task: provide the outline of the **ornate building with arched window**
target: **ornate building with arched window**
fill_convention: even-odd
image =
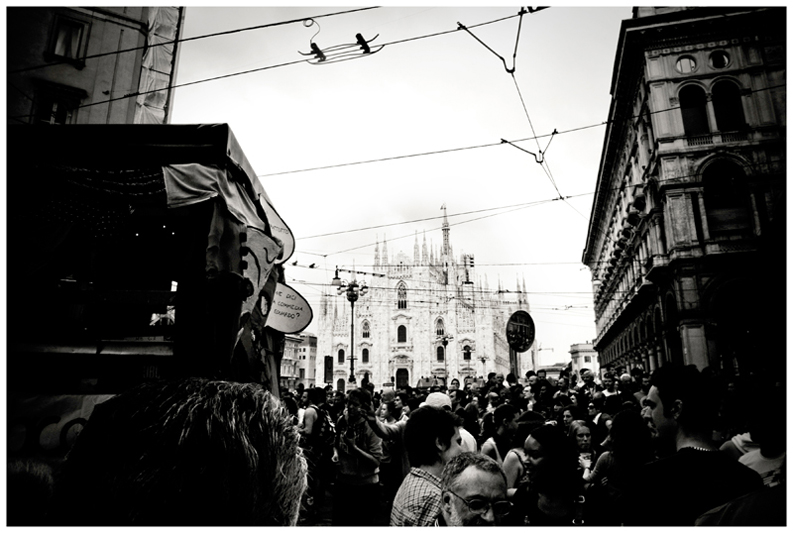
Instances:
[[[462,254],[455,260],[449,237],[449,225],[444,212],[443,243],[439,249],[427,244],[426,234],[421,247],[416,233],[413,257],[401,252],[389,257],[386,241],[377,244],[374,253],[373,276],[365,276],[369,291],[355,302],[354,351],[350,349],[350,305],[344,295],[322,295],[319,314],[318,354],[334,356],[332,385],[343,390],[350,373],[350,355],[354,353],[354,367],[357,384],[367,375],[378,390],[391,385],[416,387],[421,379],[438,379],[440,384],[455,377],[463,384],[466,378],[475,378],[493,371],[507,374],[509,370],[509,347],[506,340],[506,324],[511,314],[518,309],[529,310],[524,280],[517,283],[517,290],[503,290],[500,280],[496,289],[489,288],[487,279],[476,279],[473,254]],[[536,358],[536,344],[521,355],[521,373],[534,368]]]
[[[612,101],[583,261],[592,273],[597,333],[594,345],[603,368],[642,367],[648,372],[670,361],[712,368],[728,375],[784,368],[785,340],[785,312],[786,40],[784,8],[671,8],[635,7],[632,18],[622,22],[611,88]]]

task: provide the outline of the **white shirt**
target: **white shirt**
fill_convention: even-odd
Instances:
[[[459,433],[462,440],[461,448],[465,452],[478,453],[478,446],[475,437],[469,432],[465,428],[459,427]]]

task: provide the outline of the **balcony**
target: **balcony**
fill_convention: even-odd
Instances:
[[[748,141],[749,137],[748,132],[734,131],[732,132],[715,133],[711,134],[694,136],[686,138],[686,143],[688,147],[704,146],[727,143],[740,142]]]

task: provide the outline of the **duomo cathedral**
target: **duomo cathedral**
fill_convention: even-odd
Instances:
[[[506,325],[512,313],[519,309],[530,311],[524,282],[517,281],[517,290],[503,290],[499,279],[498,288],[490,290],[487,280],[476,279],[473,254],[462,254],[455,259],[449,236],[450,230],[444,207],[441,248],[427,247],[426,233],[420,246],[417,232],[412,257],[401,251],[394,256],[389,256],[386,240],[375,244],[373,270],[369,275],[361,276],[350,270],[348,278],[361,282],[364,278],[369,291],[354,303],[354,338],[351,350],[351,304],[343,293],[322,295],[318,317],[317,374],[318,384],[326,375],[325,356],[332,356],[332,386],[342,391],[349,386],[351,355],[357,385],[367,376],[376,388],[425,385],[458,379],[461,385],[469,378],[474,379],[490,372],[509,373],[509,348],[506,338]],[[536,340],[529,351],[519,354],[521,375],[536,364]]]

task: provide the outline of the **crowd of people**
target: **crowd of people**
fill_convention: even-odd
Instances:
[[[41,525],[314,525],[320,509],[332,505],[331,525],[454,526],[470,525],[599,526],[785,525],[785,390],[782,382],[731,379],[725,382],[708,369],[667,365],[648,375],[641,371],[605,373],[599,381],[592,372],[563,373],[556,379],[530,371],[523,379],[495,374],[463,386],[453,379],[448,388],[377,390],[368,382],[344,392],[317,387],[282,390],[278,399],[259,385],[197,379],[143,384],[98,405],[58,473],[21,461],[8,462],[8,525],[26,525],[22,513],[35,513]]]
[[[283,391],[285,397],[295,397],[294,418],[309,460],[309,488],[303,499],[302,524],[311,525],[326,490],[333,496],[333,525],[375,525],[385,501],[392,526],[469,525],[638,525],[784,525],[785,395],[782,382],[755,386],[751,379],[722,381],[711,370],[667,365],[650,375],[637,369],[604,374],[600,380],[585,368],[579,376],[567,371],[554,380],[543,371],[526,373],[525,379],[491,373],[487,380],[463,385],[452,379],[449,388],[377,390],[367,382],[345,395],[331,388]],[[331,439],[315,425],[318,418],[336,433]]]

